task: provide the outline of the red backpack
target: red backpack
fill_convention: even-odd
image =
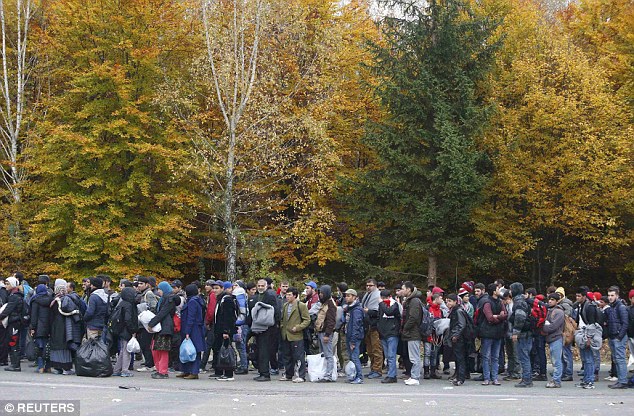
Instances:
[[[531,306],[530,323],[530,327],[533,331],[538,332],[543,328],[548,312],[547,307],[544,303],[535,298],[526,301]]]

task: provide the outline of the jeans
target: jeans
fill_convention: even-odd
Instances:
[[[573,367],[574,361],[573,363],[572,346],[570,345],[564,345],[563,348],[563,377],[572,377],[573,373]]]
[[[520,362],[522,369],[522,381],[527,382],[532,382],[532,371],[530,359],[530,352],[532,348],[533,340],[532,334],[528,334],[528,336],[524,337],[518,338],[517,343],[517,348],[518,358]]]
[[[502,339],[482,338],[481,342],[482,365],[483,371],[483,377],[485,381],[498,380],[499,358],[499,353]]]
[[[615,363],[617,372],[618,382],[622,384],[628,384],[627,375],[627,370],[626,349],[628,338],[625,334],[622,339],[610,339],[609,344],[612,356]]]
[[[594,371],[595,375],[599,373],[600,369],[601,361],[600,350],[592,350],[593,355],[594,359]]]
[[[552,378],[556,384],[560,385],[563,371],[562,358],[563,338],[558,339],[549,343],[549,345],[551,360],[554,370]]]
[[[363,380],[362,370],[360,358],[360,348],[361,340],[354,341],[354,345],[349,341],[351,340],[347,340],[347,346],[350,359],[355,365],[356,373],[355,379],[359,379]]]
[[[236,343],[236,348],[238,352],[240,360],[238,368],[242,370],[248,370],[247,343],[247,339],[249,328],[247,325],[241,325],[241,341]]]
[[[298,361],[300,362],[298,372],[298,376],[304,380],[306,377],[306,362],[304,346],[304,340],[294,341],[290,341],[282,339],[281,342],[281,355],[280,362],[283,362],[285,366],[285,377],[288,379],[292,379],[295,372],[295,367]]]
[[[420,376],[421,368],[421,364],[420,349],[421,341],[417,340],[413,341],[407,341],[408,348],[408,352],[409,360],[411,361],[412,365],[410,378],[417,380],[419,380]]]
[[[325,333],[321,332],[318,334],[320,346],[321,350],[324,355],[326,363],[326,374],[325,378],[330,379],[332,375],[334,368],[334,360],[333,335],[332,333],[327,342],[324,341]]]
[[[437,363],[437,347],[434,343],[424,342],[424,351],[423,366],[426,367],[436,368],[437,366],[436,361]]]
[[[387,377],[396,378],[397,373],[396,364],[396,352],[398,344],[398,337],[394,336],[386,339],[381,340],[383,350],[387,360]]]
[[[594,382],[595,361],[593,351],[590,347],[586,347],[588,348],[580,349],[580,354],[582,362],[583,362],[584,370],[583,382],[588,383]]]

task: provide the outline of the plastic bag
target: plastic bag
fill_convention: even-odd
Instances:
[[[8,316],[3,319],[2,319],[1,323],[4,328],[7,328],[8,326]],[[5,310],[8,304],[5,303],[5,304],[0,307],[0,315]]]
[[[354,363],[355,362],[349,361],[346,365],[344,370],[347,378],[349,381],[353,381],[356,377],[356,367]]]
[[[160,332],[162,328],[160,323],[159,323],[155,326],[150,328],[149,326],[149,322],[155,317],[155,314],[150,311],[145,311],[141,313],[140,313],[138,317],[138,320],[149,333],[156,333]]]
[[[128,342],[126,348],[127,352],[130,353],[139,353],[141,352],[141,348],[139,343],[136,337],[132,337]]]
[[[308,381],[314,382],[326,378],[326,360],[323,354],[316,354],[314,355],[309,355],[306,357],[308,370]],[[333,357],[334,361],[333,369],[330,378],[335,382],[337,378],[337,356]]]
[[[219,355],[217,367],[221,370],[233,370],[236,366],[237,358],[236,353],[232,345],[230,344],[227,346],[223,344],[220,350]]]
[[[196,350],[194,345],[191,339],[185,339],[181,344],[179,354],[179,356],[181,363],[195,362],[196,358]]]
[[[78,376],[95,377],[108,377],[112,375],[113,369],[110,359],[107,346],[101,341],[94,339],[89,339],[81,345],[77,352],[76,361],[76,373]]]

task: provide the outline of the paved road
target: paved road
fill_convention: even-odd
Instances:
[[[594,415],[609,414],[634,415],[634,389],[613,391],[607,388],[608,382],[600,381],[594,391],[575,388],[573,383],[568,382],[560,389],[545,389],[545,382],[536,382],[533,389],[516,389],[510,381],[499,387],[487,386],[471,381],[460,387],[453,387],[445,380],[424,380],[420,386],[410,387],[402,383],[385,385],[376,380],[368,381],[363,385],[351,385],[341,381],[330,384],[296,384],[274,380],[264,383],[252,381],[253,373],[248,376],[238,376],[235,382],[219,382],[202,375],[200,380],[183,380],[172,377],[167,380],[152,380],[147,373],[136,373],[133,378],[114,377],[99,379],[70,376],[33,374],[30,369],[21,373],[0,372],[0,397],[28,400],[80,399],[82,415],[175,415],[191,416],[218,415],[338,415],[415,415],[428,414],[474,416],[536,414],[540,416],[568,415]],[[133,386],[139,389],[122,389],[118,386]]]

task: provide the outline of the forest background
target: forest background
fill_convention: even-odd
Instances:
[[[0,267],[4,275],[20,269],[28,278],[40,273],[76,280],[102,272],[117,279],[137,274],[191,280],[271,277],[278,280],[358,283],[371,276],[392,284],[405,280],[455,289],[463,281],[517,280],[541,290],[552,284],[572,288],[583,283],[599,290],[616,283],[627,289],[634,283],[634,169],[634,2],[630,0],[394,0],[371,3],[365,0],[0,0],[2,51],[0,114]]]

